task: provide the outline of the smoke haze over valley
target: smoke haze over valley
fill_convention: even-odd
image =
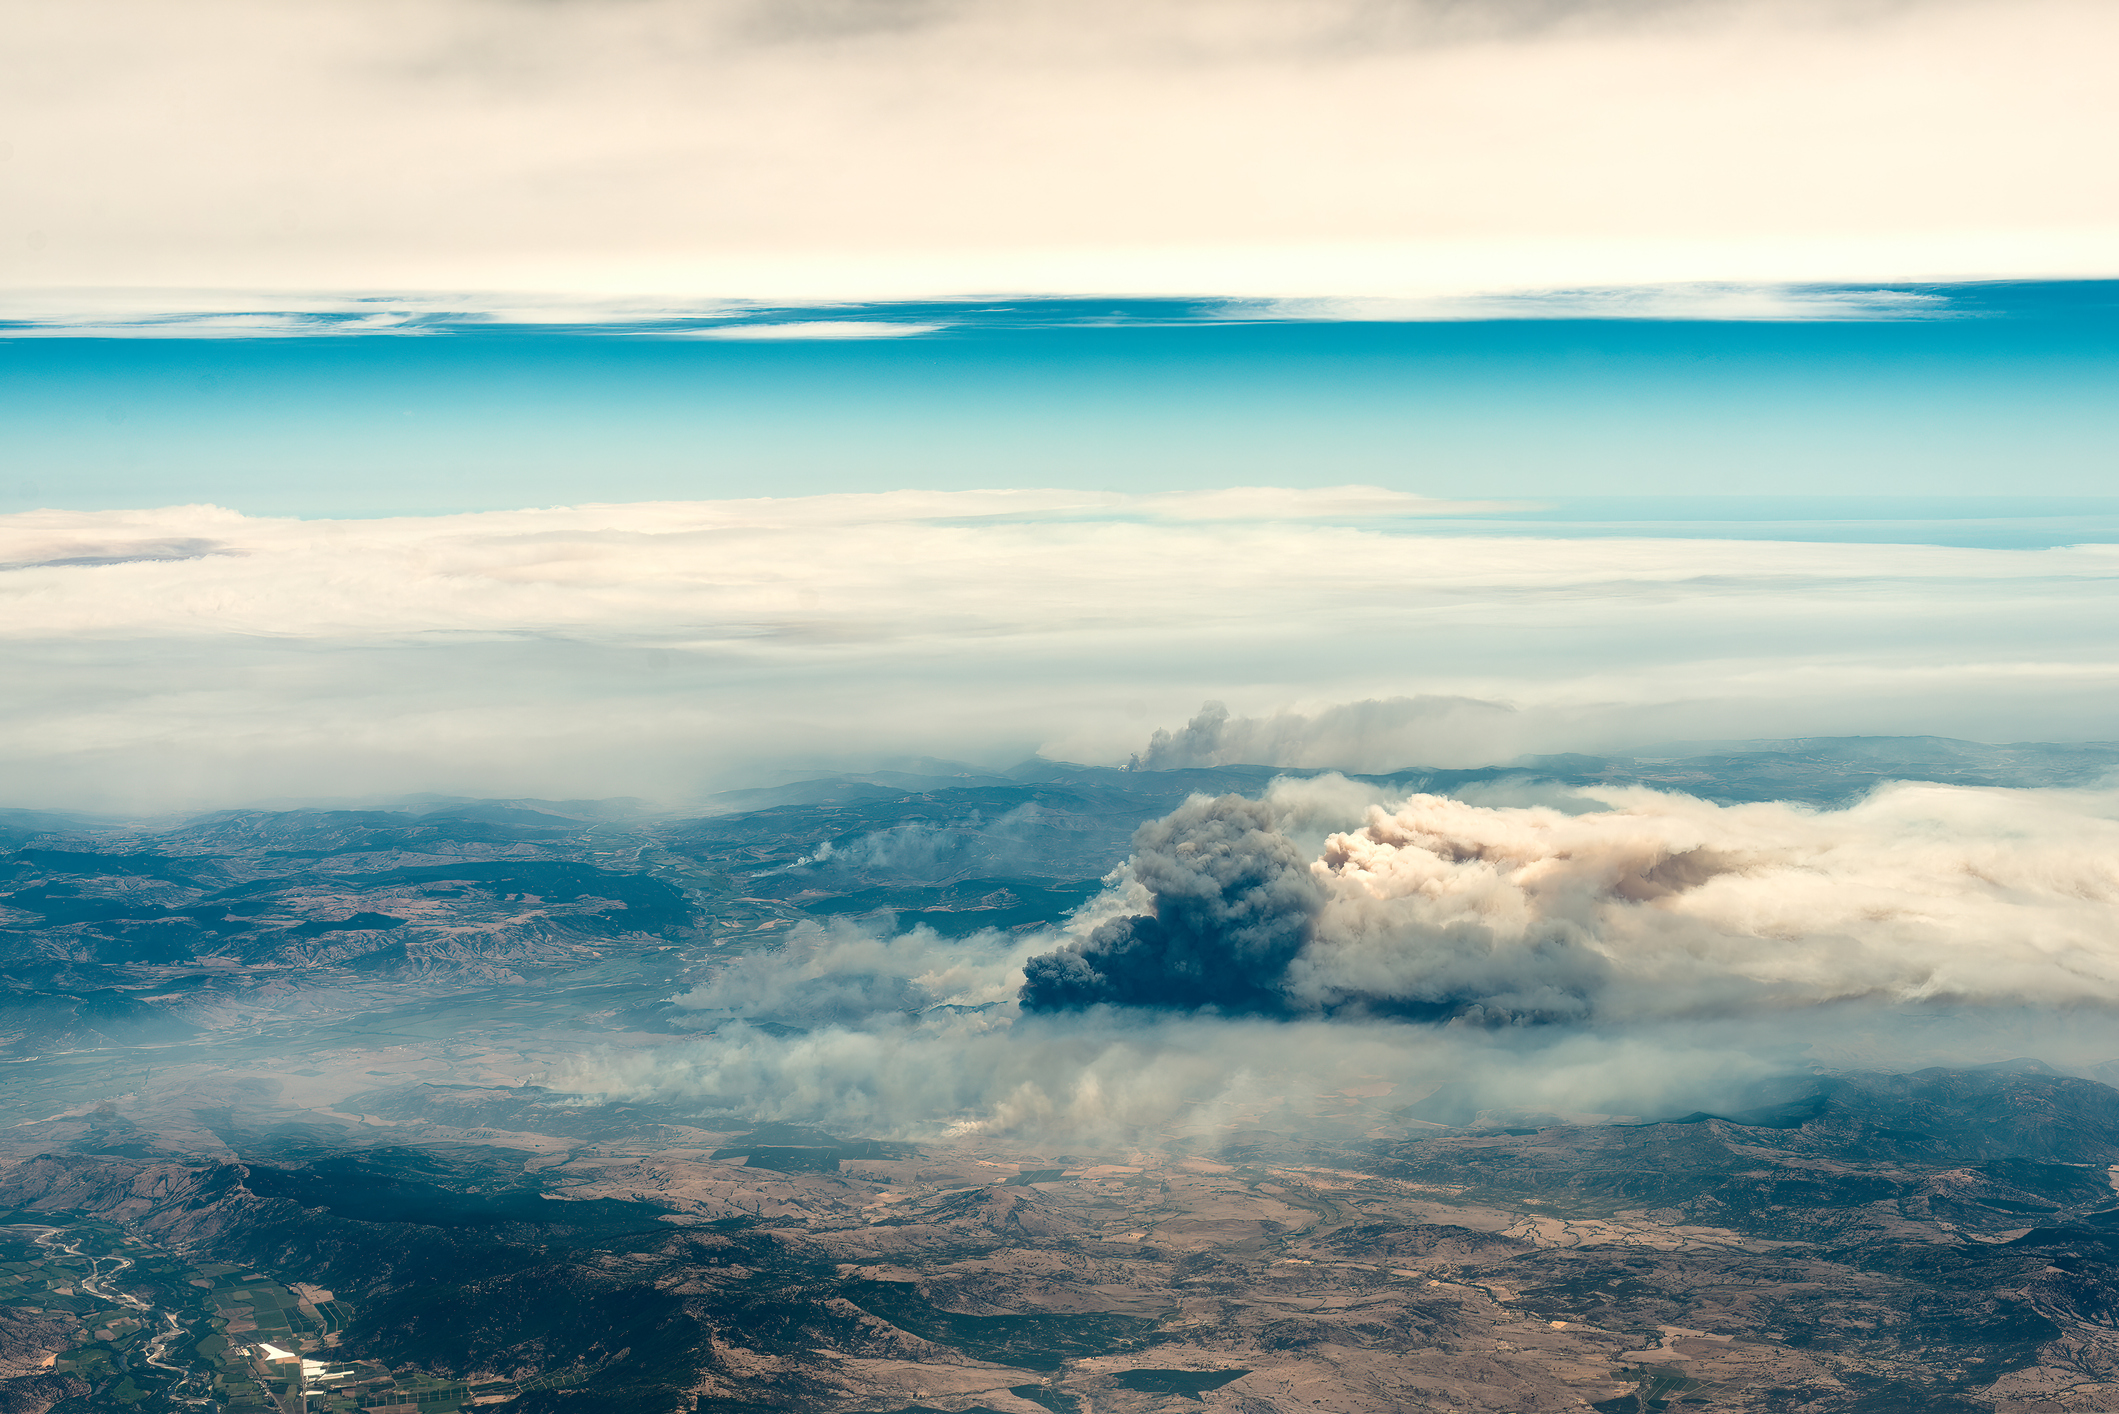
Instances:
[[[1250,765],[949,767],[821,775],[730,793],[700,813],[619,801],[406,801],[387,808],[244,810],[131,822],[12,811],[6,897],[7,1183],[25,1223],[62,1207],[92,1242],[151,1243],[181,1263],[252,1262],[340,1302],[286,1308],[406,1391],[484,1388],[534,1408],[581,1383],[582,1397],[651,1409],[682,1390],[779,1407],[873,1408],[955,1387],[958,1407],[1160,1398],[1140,1381],[1277,1380],[1389,1403],[1410,1376],[1468,1389],[1453,1354],[1510,1306],[1432,1308],[1413,1365],[1351,1359],[1398,1337],[1238,1335],[1243,1365],[1183,1336],[1157,1287],[1242,1230],[1267,1262],[1363,1261],[1369,1241],[1413,1242],[1394,1262],[1446,1284],[1481,1263],[1545,1261],[1522,1181],[1460,1168],[1523,1144],[1522,1162],[1623,1170],[1634,1135],[1792,1136],[1742,1144],[1845,1145],[1921,1086],[1931,1149],[1894,1160],[1888,1185],[1965,1153],[2011,1185],[1952,1213],[2069,1210],[2008,1164],[2055,1162],[2049,1141],[1986,1134],[1963,1105],[2087,1104],[2119,1070],[2112,1020],[2113,748],[1857,738],[1721,744],[1712,754],[1609,757],[1367,775]],[[402,1243],[443,1238],[486,1272],[459,1299],[484,1312],[537,1270],[581,1302],[649,1299],[728,1233],[752,1232],[744,1261],[837,1365],[766,1346],[728,1292],[684,1298],[701,1332],[643,1359],[586,1329],[535,1354],[511,1316],[482,1344],[417,1305],[435,1280]],[[1741,1216],[1715,1162],[1696,1156],[1679,1218],[1594,1200],[1604,1236],[1576,1225],[1554,1251],[1648,1251],[1701,1279],[1697,1255],[1792,1229]],[[1352,1182],[1411,1237],[1355,1238],[1348,1222],[1221,1213],[1217,1174],[1249,1174],[1248,1204]],[[974,1272],[1080,1259],[1102,1243],[1131,1274],[1063,1329],[1088,1292],[1055,1268],[1005,1297]],[[1880,1337],[1795,1378],[1942,1389]],[[641,1224],[685,1234],[659,1286],[629,1286],[598,1252]],[[1493,1388],[1627,1390],[1630,1374],[1554,1350]],[[784,1263],[832,1249],[851,1275],[819,1292]],[[2079,1143],[2108,1143],[2119,1162],[2119,1126],[2092,1120]],[[1196,742],[1227,719],[1211,708],[1189,729]],[[39,1375],[63,1401],[85,1378]],[[1127,1208],[1146,1174],[1161,1206]],[[953,1375],[910,1373],[949,1349]],[[1576,1303],[1541,1329],[1575,1329]]]

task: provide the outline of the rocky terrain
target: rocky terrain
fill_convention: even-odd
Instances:
[[[527,1410],[1147,1411],[1199,1404],[1233,1410],[1456,1410],[2090,1411],[2119,1401],[2119,1091],[2032,1067],[1802,1078],[1764,1112],[1627,1127],[1558,1127],[1516,1134],[1442,1130],[1416,1142],[1332,1142],[1238,1130],[1203,1152],[1181,1142],[1101,1154],[1033,1152],[1004,1141],[885,1145],[795,1128],[714,1134],[669,1113],[563,1104],[532,1091],[410,1089],[379,1099],[400,1116],[394,1142],[312,1153],[285,1144],[227,1162],[60,1154],[0,1167],[0,1201],[21,1221],[108,1223],[159,1250],[334,1295],[347,1323],[330,1337],[331,1356]]]

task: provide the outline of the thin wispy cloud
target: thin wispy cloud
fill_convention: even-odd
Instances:
[[[77,291],[0,291],[0,338],[47,337],[140,338],[281,338],[311,336],[420,335],[519,329],[720,340],[867,339],[907,337],[953,331],[1178,326],[1270,322],[1418,322],[1496,320],[1880,321],[1963,317],[1972,312],[1954,289],[1680,284],[1611,289],[1528,290],[1405,298],[1343,298],[1126,300],[1118,307],[1087,307],[1083,301],[1019,296],[1005,305],[965,302],[791,308],[720,301],[643,301],[518,293],[369,295],[113,290]]]
[[[736,324],[664,331],[684,336],[736,340],[847,339],[896,338],[935,333],[949,326],[943,324],[877,320],[856,321],[840,320],[806,320]]]
[[[1676,284],[1627,288],[1500,292],[1399,299],[1288,299],[1254,303],[1232,302],[1225,309],[1227,316],[1306,320],[1408,321],[1524,319],[1564,319],[1802,321],[1899,320],[1951,317],[1959,313],[1946,291],[1723,284]]]

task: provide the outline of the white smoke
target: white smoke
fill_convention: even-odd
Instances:
[[[848,919],[827,924],[801,923],[782,946],[750,953],[723,967],[699,985],[671,1000],[701,1020],[757,1018],[802,1022],[862,1023],[881,1015],[917,1014],[935,1008],[974,1009],[1013,1004],[1024,959],[1048,938],[1027,944],[987,932],[961,942],[946,940],[924,926],[890,937]]]
[[[692,1105],[722,1128],[764,1119],[816,1123],[848,1133],[908,1137],[974,1133],[1011,1134],[1090,1144],[1126,1144],[1161,1135],[1213,1143],[1253,1125],[1295,1132],[1326,1123],[1359,1134],[1435,1127],[1397,1114],[1446,1086],[1466,1094],[1465,1111],[1450,1122],[1596,1121],[1676,1114],[1730,1105],[1752,1085],[1787,1070],[1793,1048],[1782,1038],[1680,1027],[1624,1036],[1584,1029],[1534,1033],[1356,1023],[1155,1015],[1056,1018],[944,1013],[789,1033],[735,1025],[676,1046],[582,1057],[552,1085],[623,1099]]]
[[[1513,1016],[1741,1013],[1859,998],[1891,1002],[2119,1003],[2119,796],[2106,792],[2002,790],[1901,783],[1839,812],[1775,803],[1723,806],[1643,789],[1582,791],[1610,808],[1582,815],[1546,807],[1492,808],[1429,795],[1372,810],[1361,829],[1331,836],[1312,870],[1330,889],[1311,944],[1289,972],[1289,995],[1318,1008],[1359,1000],[1455,1003]]]

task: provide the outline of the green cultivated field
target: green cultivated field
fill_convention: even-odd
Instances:
[[[79,1343],[58,1354],[53,1370],[89,1381],[96,1404],[127,1408],[165,1392],[197,1398],[211,1394],[231,1414],[265,1414],[291,1382],[285,1369],[262,1368],[253,1347],[265,1342],[314,1360],[333,1362],[332,1344],[354,1317],[353,1307],[341,1300],[310,1302],[273,1275],[248,1267],[188,1262],[110,1224],[66,1214],[0,1212],[0,1303],[26,1312],[56,1315],[76,1326]],[[343,1413],[380,1406],[415,1404],[422,1414],[447,1414],[468,1404],[473,1392],[467,1386],[358,1361],[350,1378],[318,1384],[309,1408]],[[163,1313],[174,1316],[184,1333],[165,1344],[160,1358],[189,1372],[187,1380],[147,1363],[148,1341],[168,1326]],[[85,1285],[99,1269],[106,1290],[145,1299],[151,1312],[92,1293]],[[480,1386],[478,1394],[516,1393],[512,1384]],[[537,1382],[538,1388],[569,1384],[565,1374]],[[59,1228],[55,1242],[39,1245],[38,1232]],[[115,1276],[121,1257],[133,1263]]]

